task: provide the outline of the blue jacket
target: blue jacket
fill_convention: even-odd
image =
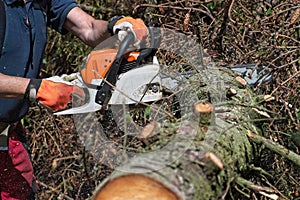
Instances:
[[[6,14],[6,24],[5,37],[3,45],[2,52],[0,59],[0,72],[7,75],[31,78],[37,78],[42,62],[47,36],[47,26],[56,30],[61,33],[64,33],[63,25],[66,17],[70,10],[77,6],[75,0],[27,0],[26,4],[24,4],[23,0],[3,0],[5,4]],[[0,99],[0,122],[15,122],[22,118],[27,113],[29,104],[28,100],[14,99]]]

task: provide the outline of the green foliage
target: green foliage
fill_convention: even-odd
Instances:
[[[147,108],[146,106],[144,113],[145,117],[149,116],[150,115],[151,107],[149,105]]]
[[[273,12],[273,11],[270,7],[266,12],[267,17],[269,15]]]
[[[65,74],[69,74],[73,72],[78,71],[78,68],[81,64],[83,60],[89,53],[91,49],[77,38],[70,34],[62,35],[52,30],[48,30],[48,43],[46,49],[45,57],[43,60],[43,72],[42,76],[51,76]]]
[[[214,10],[216,6],[216,2],[213,1],[209,3],[208,2],[207,6],[210,10]]]

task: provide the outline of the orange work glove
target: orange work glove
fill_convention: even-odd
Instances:
[[[119,39],[122,41],[126,35],[126,31],[123,30],[127,28],[130,29],[132,31],[135,37],[134,46],[139,46],[141,41],[145,40],[149,34],[148,28],[147,27],[143,21],[144,20],[138,19],[140,18],[135,19],[131,17],[115,16],[109,22],[108,29],[111,34],[118,34]]]
[[[58,111],[67,108],[67,104],[72,102],[73,95],[75,95],[82,98],[84,97],[84,90],[74,85],[69,85],[64,83],[51,81],[52,80],[40,79],[31,79],[28,85],[26,90],[25,97],[26,98],[30,100],[35,100],[54,111]]]

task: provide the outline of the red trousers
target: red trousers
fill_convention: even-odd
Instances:
[[[34,180],[32,163],[31,162],[28,152],[25,148],[20,140],[20,134],[24,134],[23,126],[19,125],[10,128],[8,135],[8,150],[0,150],[0,188],[1,200],[27,200],[31,199],[33,192],[33,188],[32,190]]]

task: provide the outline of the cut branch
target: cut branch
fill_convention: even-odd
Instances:
[[[258,144],[262,144],[269,149],[277,153],[287,159],[291,161],[299,167],[300,167],[300,156],[292,151],[279,144],[274,142],[259,135],[255,134],[251,132],[248,132],[247,134],[251,141],[252,141]]]

